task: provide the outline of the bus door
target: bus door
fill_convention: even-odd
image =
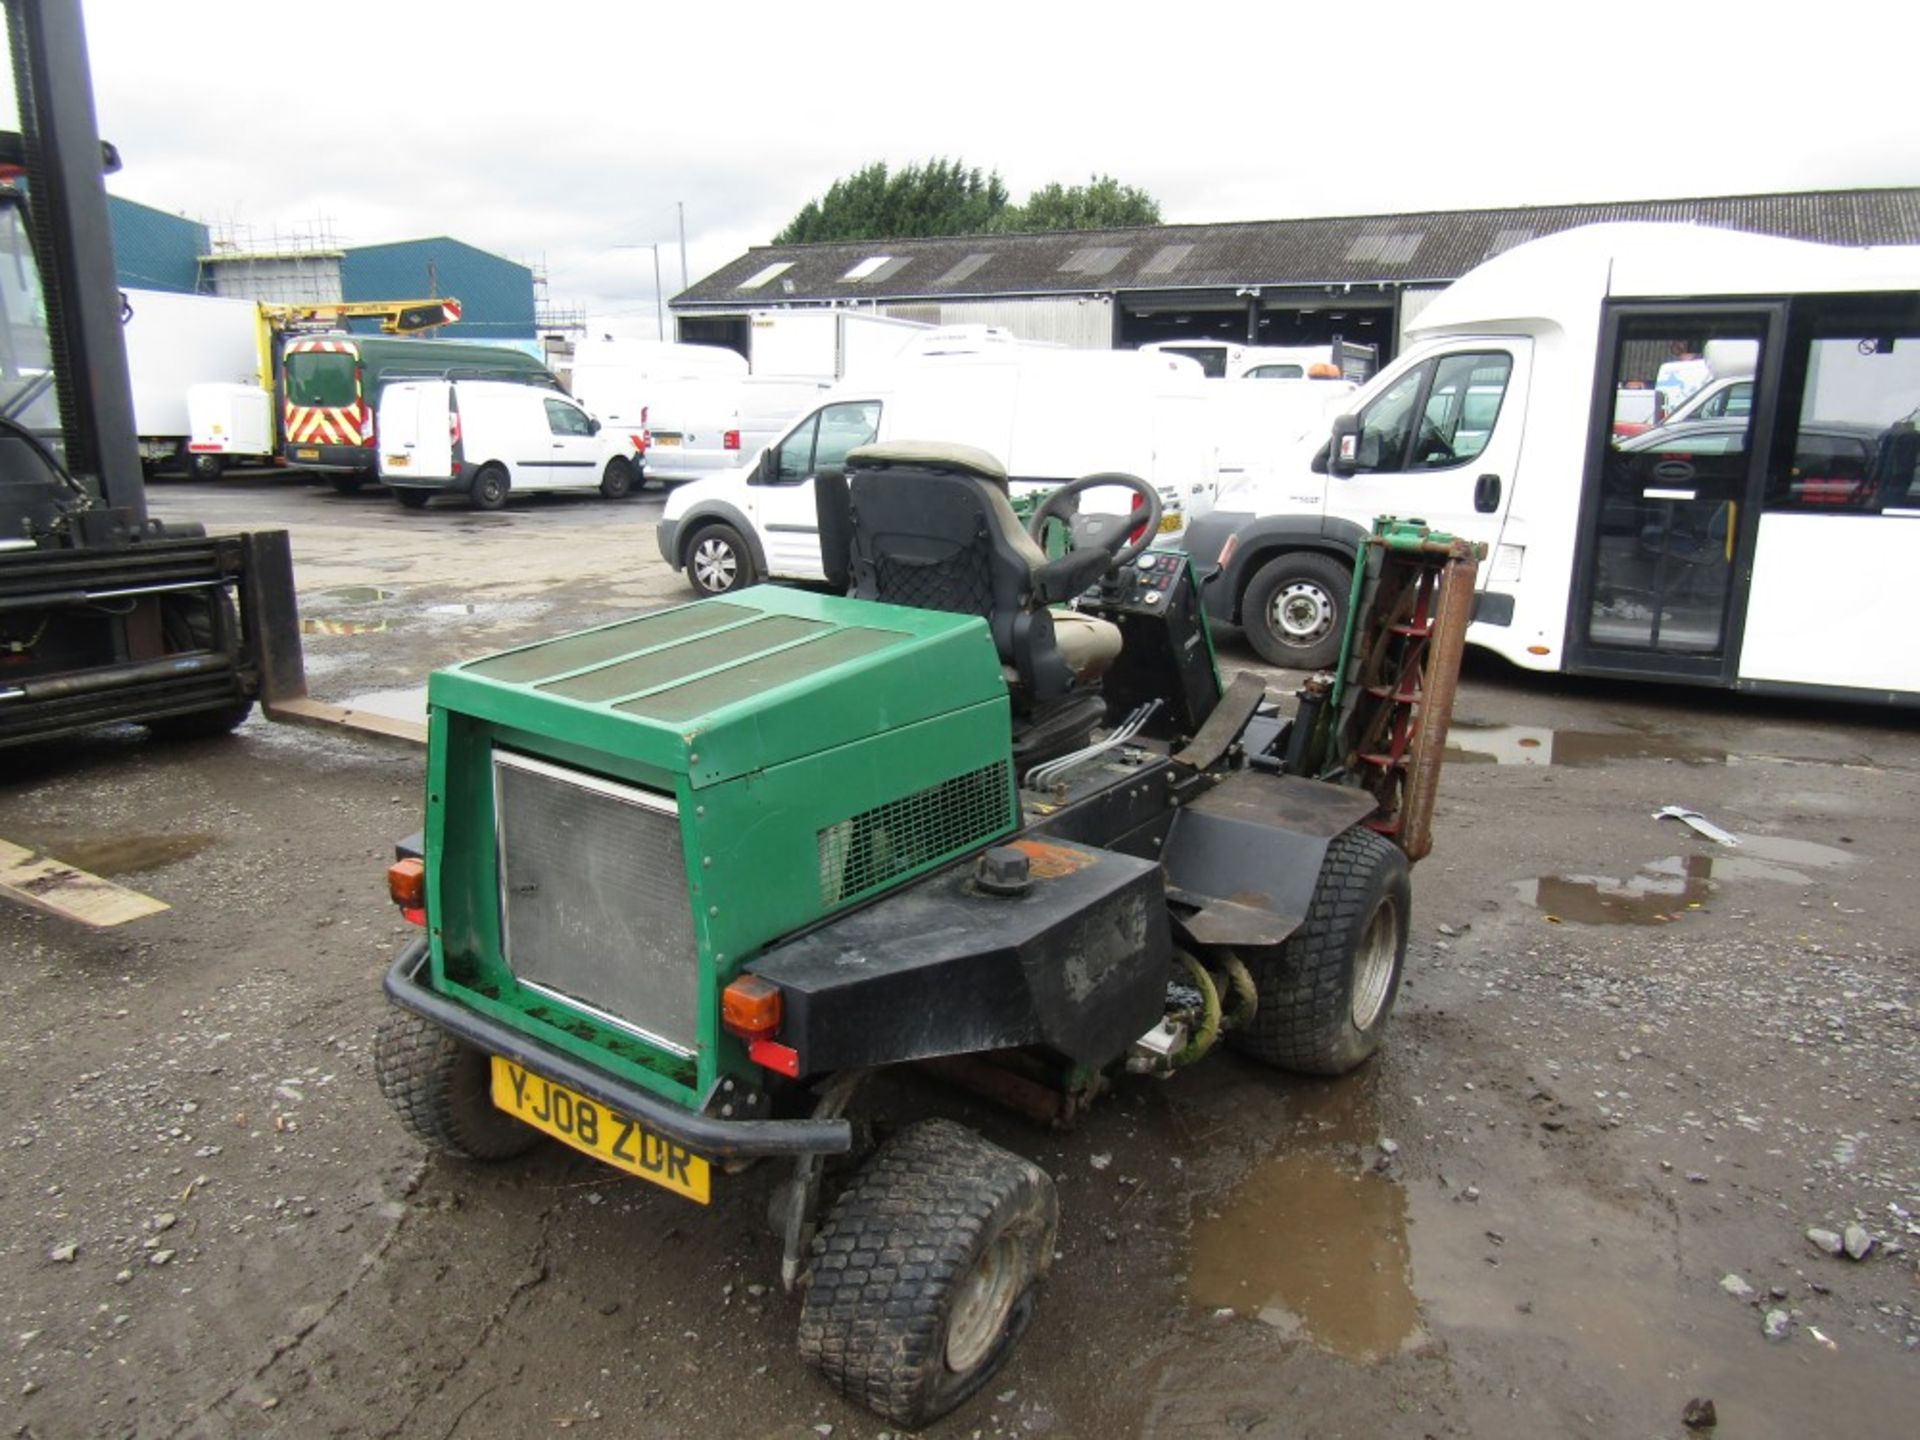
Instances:
[[[1759,514],[1736,683],[1746,688],[1813,687],[1875,699],[1920,693],[1920,643],[1913,636],[1913,571],[1920,552],[1920,294],[1911,291],[1800,296],[1794,299],[1781,373],[1778,424]]]
[[[1783,328],[1784,307],[1764,303],[1675,305],[1656,304],[1611,306],[1605,314],[1569,616],[1569,669],[1715,683],[1730,681],[1734,672],[1773,405],[1774,359],[1769,351]],[[1707,419],[1672,417],[1696,391],[1730,375],[1750,378],[1752,402]],[[1650,426],[1617,423],[1625,401],[1651,392]]]

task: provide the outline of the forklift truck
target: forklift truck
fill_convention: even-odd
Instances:
[[[283,531],[209,537],[200,525],[162,522],[149,516],[133,416],[103,176],[118,167],[118,155],[98,138],[78,0],[4,0],[21,130],[0,134],[0,748],[45,739],[112,722],[139,721],[160,735],[197,736],[225,733],[241,723],[254,704],[305,693],[288,535]]]
[[[1474,552],[1416,523],[1379,525],[1357,570],[1345,660],[1281,708],[1252,675],[1222,686],[1189,558],[1157,548],[1158,493],[1134,477],[1090,476],[1047,495],[1023,529],[993,458],[961,447],[900,443],[853,451],[845,475],[821,477],[818,508],[833,594],[763,585],[474,660],[431,676],[425,831],[399,847],[388,888],[421,934],[397,956],[384,981],[394,1009],[375,1040],[379,1084],[410,1132],[452,1157],[502,1162],[549,1136],[698,1204],[756,1158],[790,1167],[773,1200],[785,1285],[800,1288],[800,1354],[843,1394],[902,1426],[922,1425],[979,1391],[1019,1339],[1055,1250],[1059,1201],[1044,1169],[945,1118],[912,1124],[856,1157],[861,1084],[884,1067],[917,1063],[1062,1126],[1127,1071],[1170,1075],[1226,1043],[1258,1062],[1313,1075],[1349,1072],[1382,1043],[1407,952],[1411,862],[1423,855],[1472,592]],[[1117,482],[1140,497],[1132,513],[1075,516],[1081,493]],[[1074,536],[1064,555],[1035,542],[1062,520]],[[851,1162],[828,1204],[824,1163]]]

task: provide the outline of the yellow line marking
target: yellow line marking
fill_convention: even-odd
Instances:
[[[51,914],[98,928],[115,926],[172,908],[167,903],[0,839],[0,894]]]

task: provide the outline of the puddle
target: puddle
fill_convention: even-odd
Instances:
[[[308,617],[301,619],[299,628],[303,635],[356,635],[382,633],[390,629],[393,623],[386,619],[359,621]]]
[[[1784,837],[1741,835],[1739,847],[1714,847],[1712,852],[1667,857],[1644,866],[1637,874],[1625,878],[1587,875],[1545,876],[1515,883],[1522,900],[1557,920],[1596,925],[1648,925],[1668,923],[1680,914],[1705,903],[1725,880],[1741,880],[1805,886],[1815,882],[1809,871],[1830,871],[1851,864],[1855,857],[1840,848]]]
[[[1547,727],[1515,725],[1477,725],[1454,720],[1448,730],[1447,762],[1529,766],[1593,767],[1624,760],[1671,760],[1690,765],[1724,764],[1727,760],[1727,751],[1667,735],[1628,731],[1618,732],[1559,730]]]
[[[379,602],[395,598],[396,592],[373,586],[347,586],[323,592],[326,597],[347,604],[358,604]]]
[[[91,874],[106,877],[147,872],[193,857],[215,842],[217,837],[210,833],[191,833],[117,836],[86,836],[74,834],[48,833],[40,837],[39,853]]]
[[[1195,1224],[1189,1290],[1193,1304],[1210,1309],[1229,1308],[1350,1359],[1369,1362],[1400,1351],[1420,1336],[1420,1317],[1412,1287],[1405,1197],[1400,1187],[1377,1173],[1359,1170],[1353,1154],[1286,1153],[1260,1166],[1236,1188],[1217,1216]]]
[[[353,711],[368,712],[390,718],[426,724],[427,718],[427,685],[416,686],[367,692],[349,697],[339,703],[343,708]]]

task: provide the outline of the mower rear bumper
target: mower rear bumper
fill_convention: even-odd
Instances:
[[[852,1148],[852,1127],[846,1119],[720,1120],[687,1109],[593,1067],[576,1058],[436,992],[423,982],[430,951],[425,937],[410,942],[389,969],[384,984],[390,1000],[483,1051],[506,1058],[629,1117],[656,1134],[710,1159],[725,1160],[758,1157],[848,1153]]]

